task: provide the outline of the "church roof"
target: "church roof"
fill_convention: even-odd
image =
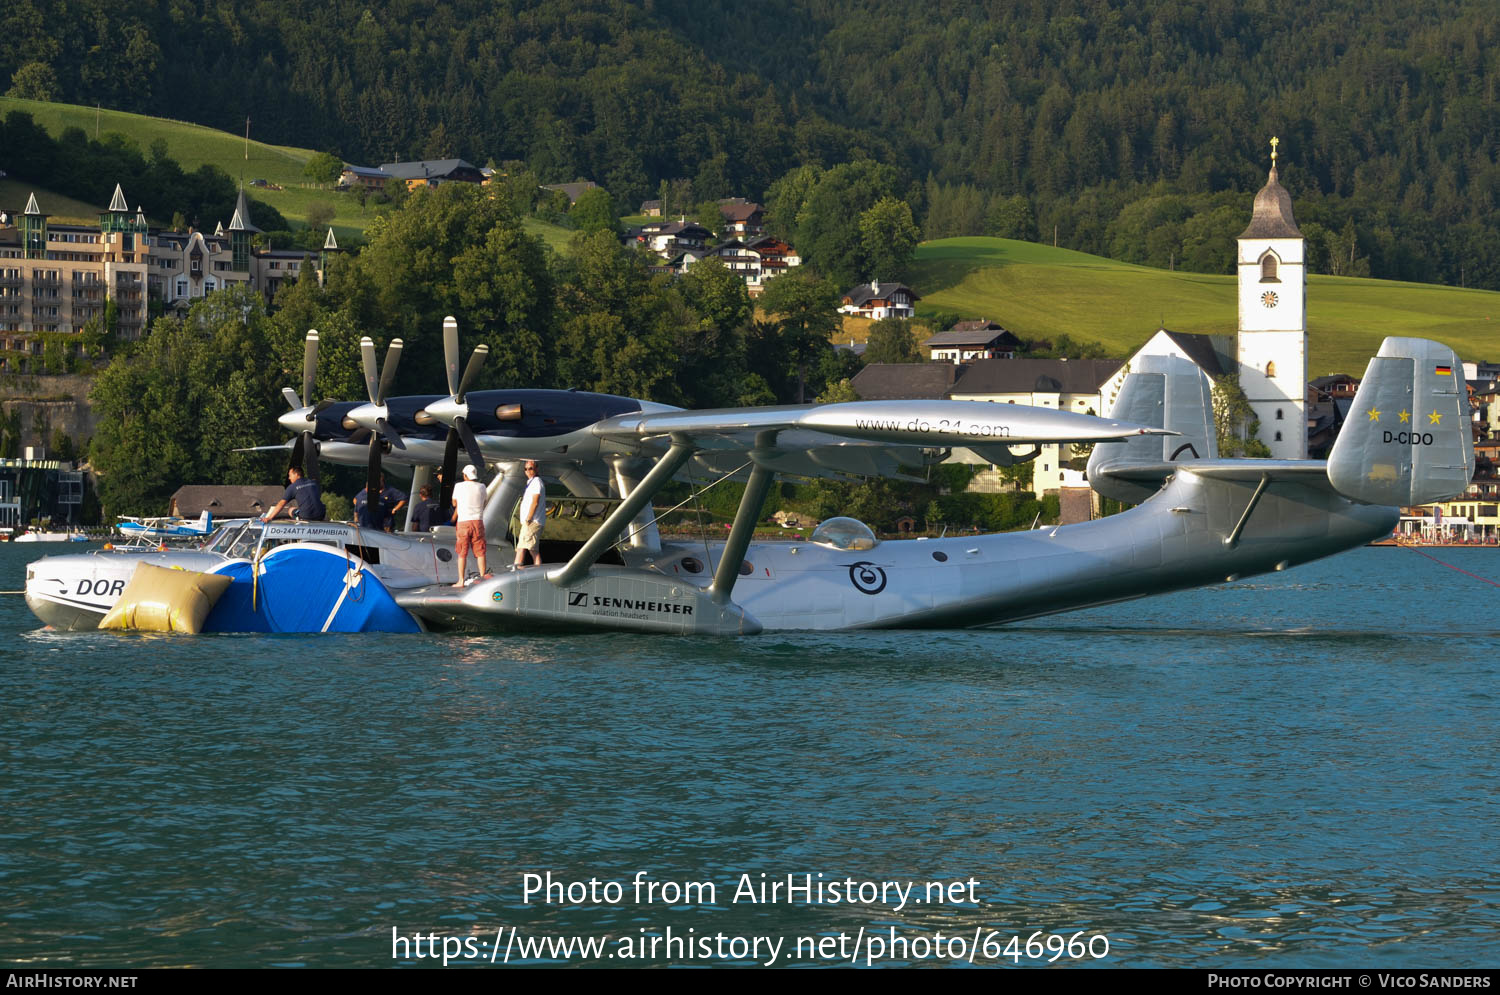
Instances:
[[[242,186],[239,192],[235,210],[228,228],[231,231],[243,231],[254,233],[261,231],[251,222],[246,194]]]
[[[128,204],[125,198],[120,184],[118,182],[115,188],[113,197],[108,208],[109,212],[117,212],[128,213]]]
[[[1279,183],[1277,168],[1273,164],[1266,184],[1255,196],[1251,223],[1239,237],[1244,238],[1303,238],[1294,220],[1290,195]]]

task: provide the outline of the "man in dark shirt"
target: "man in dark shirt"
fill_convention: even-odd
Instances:
[[[438,521],[438,513],[436,503],[432,496],[432,486],[424,484],[419,491],[419,499],[413,506],[411,514],[411,532],[429,532],[433,526],[442,523]]]
[[[270,512],[260,519],[264,522],[275,519],[289,503],[294,503],[296,507],[295,519],[305,521],[323,521],[326,513],[321,500],[321,488],[317,481],[303,476],[301,467],[293,466],[288,469],[289,484],[285,489],[283,497]]]
[[[407,495],[396,488],[386,485],[382,474],[379,479],[380,489],[374,502],[368,501],[368,488],[362,489],[354,499],[355,519],[361,527],[389,531],[393,528],[395,514],[406,506]]]

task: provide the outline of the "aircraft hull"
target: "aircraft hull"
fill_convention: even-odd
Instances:
[[[724,544],[673,544],[652,555],[650,566],[599,567],[573,586],[559,587],[547,579],[547,570],[523,569],[459,592],[428,590],[398,594],[398,601],[433,627],[507,630],[620,629],[665,633],[746,634],[756,631],[974,627],[987,626],[1233,580],[1287,568],[1351,548],[1388,534],[1400,517],[1397,509],[1355,504],[1324,487],[1291,482],[1270,483],[1236,532],[1255,489],[1251,483],[1178,473],[1153,499],[1130,511],[1093,522],[1024,532],[884,542],[869,550],[840,550],[805,542],[751,543],[732,593],[733,612],[717,611],[706,590]]]

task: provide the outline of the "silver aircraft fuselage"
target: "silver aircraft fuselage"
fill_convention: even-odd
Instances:
[[[519,569],[461,591],[430,589],[397,593],[398,601],[433,628],[526,629],[624,628],[639,631],[728,634],[765,631],[917,627],[940,628],[986,626],[1232,580],[1291,567],[1387,536],[1399,518],[1398,509],[1358,504],[1321,487],[1286,481],[1269,483],[1240,530],[1235,531],[1257,488],[1250,482],[1209,479],[1185,472],[1176,474],[1161,492],[1135,509],[1091,522],[1022,532],[880,542],[870,549],[845,550],[806,541],[752,542],[729,599],[714,599],[707,588],[725,544],[667,543],[658,553],[625,555],[625,566],[596,565],[579,581],[562,587],[548,579],[549,569]]]

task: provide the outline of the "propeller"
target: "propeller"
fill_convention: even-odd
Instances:
[[[327,400],[312,404],[319,339],[317,330],[308,330],[305,342],[303,368],[303,390],[300,396],[291,388],[283,387],[282,392],[292,410],[278,420],[283,427],[298,434],[293,446],[291,462],[301,467],[310,479],[317,480],[318,447],[314,437],[313,426],[319,413],[335,402]]]
[[[443,460],[440,508],[446,509],[450,506],[453,487],[456,483],[457,459],[460,446],[465,450],[471,463],[479,470],[482,482],[487,485],[489,481],[485,460],[477,439],[466,419],[467,411],[466,394],[482,367],[489,352],[488,346],[482,343],[476,347],[460,378],[458,374],[459,346],[457,321],[452,315],[444,319],[443,340],[447,385],[450,392],[447,407],[456,413],[451,422],[446,441]]]
[[[352,430],[362,428],[371,430],[368,455],[366,501],[379,501],[381,466],[381,443],[383,439],[396,448],[405,450],[405,444],[387,418],[386,400],[395,377],[404,344],[400,338],[393,339],[388,347],[383,367],[377,372],[375,345],[370,337],[363,336],[360,343],[362,366],[369,403],[349,411],[344,426]]]

